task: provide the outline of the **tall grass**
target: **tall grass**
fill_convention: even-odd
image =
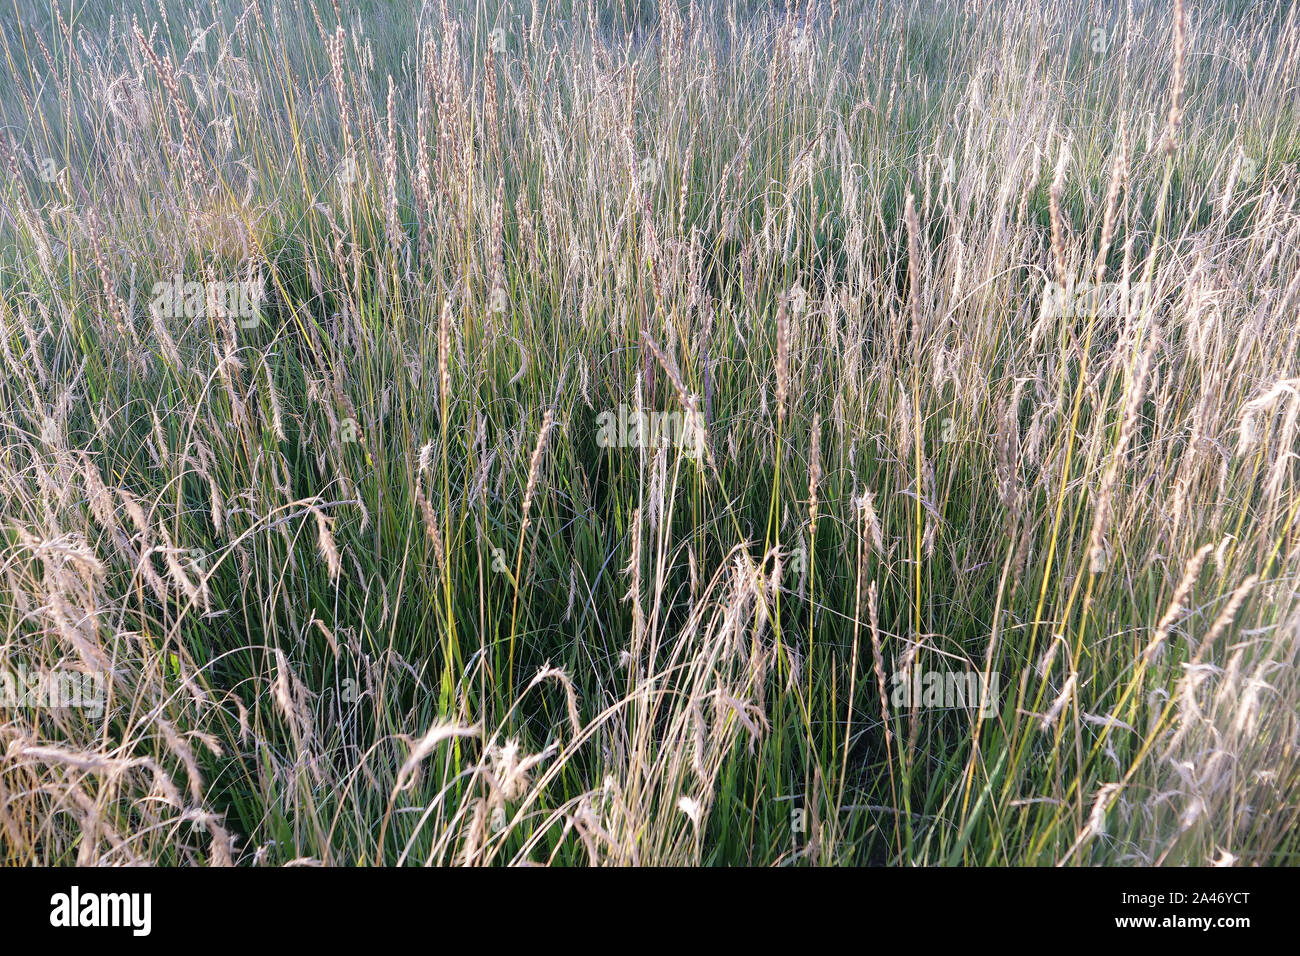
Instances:
[[[424,2],[213,0],[207,4],[14,0],[0,15],[3,104],[0,283],[0,674],[80,672],[103,679],[103,707],[9,705],[0,710],[0,860],[9,864],[1115,864],[1294,863],[1297,857],[1300,441],[1299,14],[1286,3],[877,2]],[[956,673],[991,693],[955,703],[910,692]],[[252,315],[213,305],[223,282],[265,291]],[[194,309],[161,309],[156,283],[203,283]]]

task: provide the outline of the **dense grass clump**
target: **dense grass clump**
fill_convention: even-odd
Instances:
[[[1300,19],[1287,3],[981,3],[848,0],[620,2],[213,0],[205,5],[17,1],[0,12],[4,182],[0,191],[0,863],[1123,864],[1296,863],[1299,806],[1300,282]]]

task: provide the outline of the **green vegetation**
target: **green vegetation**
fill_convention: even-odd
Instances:
[[[207,864],[1295,864],[1300,810],[1300,613],[1300,435],[1299,15],[1290,3],[1134,3],[1093,20],[1094,3],[634,2],[215,0],[203,4],[15,0],[1,13],[0,382],[0,676],[77,672],[102,683],[103,707],[49,707],[0,697],[0,863]]]

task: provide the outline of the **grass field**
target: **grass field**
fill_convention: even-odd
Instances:
[[[733,0],[450,0],[413,5],[364,0],[3,0],[0,16],[0,544],[0,864],[1296,865],[1300,848],[1300,11],[1285,2]]]

